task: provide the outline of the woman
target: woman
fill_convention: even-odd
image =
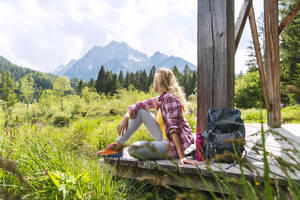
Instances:
[[[154,91],[161,95],[144,101],[138,102],[134,105],[128,107],[128,112],[127,112],[118,126],[117,129],[119,135],[115,143],[108,145],[104,150],[97,152],[98,155],[104,157],[117,157],[123,155],[123,146],[125,143],[139,127],[143,122],[155,141],[151,142],[142,141],[136,142],[129,146],[128,152],[131,156],[142,159],[149,159],[151,160],[167,158],[170,154],[174,158],[179,158],[181,164],[187,163],[190,164],[200,164],[196,161],[185,159],[184,150],[186,149],[194,142],[190,127],[183,114],[187,109],[187,103],[185,99],[185,95],[178,83],[175,76],[171,70],[164,68],[160,68],[155,72],[153,84]],[[155,108],[155,118],[149,111],[150,108]]]

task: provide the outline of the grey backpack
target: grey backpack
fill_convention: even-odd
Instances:
[[[213,108],[208,111],[208,122],[205,131],[203,135],[204,147],[204,152],[207,159],[211,159],[215,161],[231,163],[235,161],[237,157],[241,157],[243,153],[244,149],[245,141],[245,129],[243,121],[241,118],[241,114],[239,110],[235,109],[219,108]]]

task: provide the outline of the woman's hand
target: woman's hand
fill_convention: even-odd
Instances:
[[[128,124],[129,118],[126,116],[124,116],[122,120],[118,126],[117,128],[118,134],[119,135],[123,135],[125,129],[126,133],[128,133]]]
[[[178,160],[180,160],[180,165],[189,164],[196,166],[200,166],[201,164],[199,161],[187,159],[187,158],[184,157]]]

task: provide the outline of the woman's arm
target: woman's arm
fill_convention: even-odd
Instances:
[[[124,133],[124,129],[127,133],[128,131],[128,122],[129,118],[134,118],[137,111],[142,108],[147,109],[154,108],[155,104],[154,102],[157,98],[158,97],[154,97],[144,101],[138,102],[134,105],[133,106],[129,106],[127,111],[119,125],[118,124],[117,130],[119,135],[121,135]]]
[[[138,110],[143,108],[144,109],[148,110],[152,108],[155,108],[155,101],[156,101],[158,97],[153,97],[155,98],[151,98],[143,101],[137,102],[135,103],[137,104],[128,107],[128,111],[130,116],[130,118],[134,118],[136,113]]]
[[[176,147],[179,158],[180,164],[183,165],[184,165],[184,163],[188,164],[195,165],[195,166],[200,165],[200,162],[196,161],[197,160],[192,160],[186,159],[182,148],[182,144],[180,136],[176,133],[173,133],[172,136],[171,136],[174,143]]]
[[[180,136],[176,133],[173,133],[171,136],[174,143],[176,147],[178,155],[180,160],[184,158],[184,153],[182,148],[182,144]]]
[[[122,135],[124,132],[125,129],[126,133],[128,133],[128,125],[129,117],[130,119],[133,114],[134,113],[130,110],[128,110],[126,114],[124,116],[117,128],[118,134],[118,135]]]

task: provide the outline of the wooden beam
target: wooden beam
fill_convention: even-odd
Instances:
[[[269,112],[270,109],[270,104],[267,90],[266,81],[263,63],[260,47],[257,29],[254,11],[253,9],[253,5],[251,5],[249,12],[249,18],[251,31],[253,40],[256,57],[261,80],[263,93],[266,107]]]
[[[266,71],[267,89],[271,107],[268,113],[268,125],[273,128],[281,126],[281,105],[280,82],[280,67],[279,46],[279,42],[278,19],[278,2],[273,0],[264,0],[264,18],[265,24],[264,22],[265,32],[265,55]]]
[[[207,110],[213,107],[222,107],[233,108],[234,89],[234,13],[234,0],[221,0],[217,1],[205,0],[198,0],[198,19],[197,48],[198,83],[197,92],[197,125],[200,125],[202,133],[205,129],[207,121]]]
[[[244,0],[242,7],[241,7],[239,15],[235,23],[235,51],[234,49],[235,53],[237,49],[240,41],[241,36],[243,32],[244,28],[248,15],[253,0]]]
[[[293,8],[290,12],[282,21],[278,29],[279,29],[279,34],[283,31],[288,24],[293,20],[300,10],[300,0]]]

